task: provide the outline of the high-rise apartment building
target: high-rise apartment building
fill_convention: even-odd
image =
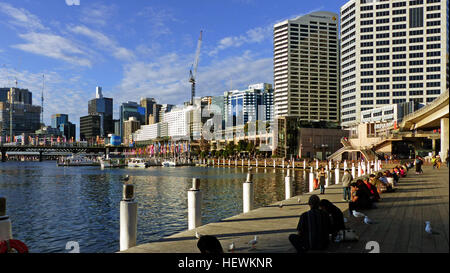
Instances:
[[[274,106],[275,116],[281,116],[298,117],[303,120],[315,120],[335,122],[339,122],[339,68],[338,15],[333,12],[316,12],[289,20],[284,21],[274,25]]]
[[[153,98],[141,98],[140,102],[141,108],[142,106],[145,110],[145,123],[146,125],[151,124],[158,122],[158,120],[155,120],[155,117],[158,116],[159,118],[159,112],[158,115],[156,114],[157,110],[158,110],[156,104],[157,106],[156,100]],[[152,115],[151,118],[148,116]]]
[[[448,0],[394,0],[390,1],[382,0],[373,1],[369,0],[351,0],[341,7],[341,118],[342,126],[349,128],[354,126],[361,122],[361,112],[394,104],[413,101],[423,104],[427,104],[432,101],[447,89],[448,81]]]

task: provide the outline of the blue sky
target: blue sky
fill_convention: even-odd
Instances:
[[[65,0],[0,0],[0,76],[0,86],[12,86],[16,77],[21,88],[29,88],[33,93],[34,104],[40,103],[40,95],[42,88],[42,75],[45,74],[45,123],[49,125],[51,115],[57,113],[69,113],[69,119],[78,125],[80,116],[87,115],[87,101],[95,97],[95,86],[102,86],[104,95],[114,99],[115,118],[118,118],[118,107],[124,101],[138,101],[142,97],[155,97],[159,103],[179,104],[190,99],[189,70],[193,61],[200,29],[204,31],[202,48],[197,78],[197,96],[218,95],[231,88],[241,89],[252,83],[273,82],[273,59],[272,27],[274,23],[314,11],[324,10],[339,13],[339,7],[347,1],[317,0],[313,1],[269,0],[206,0],[202,1],[146,0],[80,0],[80,6],[68,6]]]

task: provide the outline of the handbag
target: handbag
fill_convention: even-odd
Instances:
[[[341,230],[338,232],[338,236],[343,240],[341,241],[355,241],[359,240],[359,236],[357,235],[355,230],[351,229],[344,229],[346,230]]]

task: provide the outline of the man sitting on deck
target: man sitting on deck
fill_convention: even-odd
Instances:
[[[309,250],[323,250],[327,248],[329,243],[330,223],[329,215],[325,212],[319,209],[320,198],[316,195],[311,195],[308,203],[310,207],[309,211],[303,213],[300,217],[297,228],[299,234],[292,234],[289,236],[289,240],[296,249],[298,253],[303,253]]]

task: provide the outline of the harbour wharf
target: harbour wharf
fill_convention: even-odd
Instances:
[[[310,209],[307,204],[310,194],[318,194],[321,199],[327,199],[341,209],[348,220],[346,227],[355,230],[359,237],[359,241],[349,242],[331,243],[330,247],[324,252],[333,253],[366,253],[374,250],[369,247],[374,242],[378,245],[380,253],[449,253],[449,170],[445,165],[438,169],[434,169],[430,166],[424,166],[424,174],[416,175],[414,169],[410,170],[406,177],[400,179],[395,192],[382,194],[376,209],[362,211],[376,223],[366,225],[361,218],[350,217],[348,211],[348,203],[342,200],[342,186],[338,184],[327,187],[324,195],[319,195],[317,191],[301,195],[219,221],[201,226],[193,230],[189,230],[155,241],[130,248],[123,253],[198,253],[196,232],[202,235],[212,235],[218,238],[225,252],[228,252],[228,247],[233,241],[235,245],[234,253],[295,253],[295,250],[288,240],[289,234],[295,233],[300,214]],[[434,232],[430,234],[425,231],[425,221],[430,221]],[[248,243],[257,235],[259,241],[254,249]],[[283,207],[278,206],[282,202]]]

